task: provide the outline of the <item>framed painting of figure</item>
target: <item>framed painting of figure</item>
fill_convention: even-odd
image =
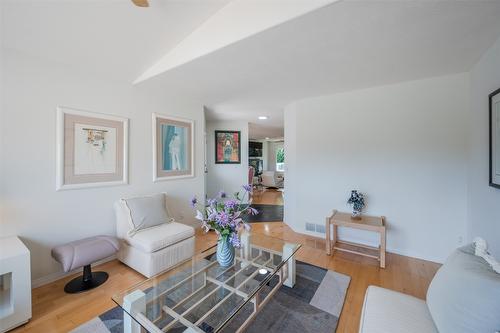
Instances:
[[[56,190],[61,190],[91,187],[120,185],[128,183],[128,119],[116,116],[96,113],[64,107],[57,107],[57,133],[56,148],[57,152],[56,177]]]
[[[153,181],[194,177],[194,121],[185,119],[154,114],[152,115],[153,137]]]
[[[490,141],[489,148],[490,153],[489,162],[489,184],[493,187],[500,188],[500,88],[489,95],[489,121],[490,125],[489,136]]]
[[[215,163],[220,164],[241,164],[241,135],[240,131],[231,131],[223,130],[225,131],[217,130],[215,133]]]

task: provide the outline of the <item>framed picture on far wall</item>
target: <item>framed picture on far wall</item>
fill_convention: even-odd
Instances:
[[[116,116],[96,113],[63,107],[57,107],[57,134],[56,147],[57,151],[56,178],[56,190],[61,190],[103,186],[119,185],[128,183],[128,119]]]
[[[235,131],[219,130],[215,132],[215,163],[220,164],[241,164],[241,135],[240,131]]]
[[[152,117],[153,135],[153,181],[165,180],[194,177],[194,121],[186,119],[165,116],[153,113]]]
[[[490,174],[489,175],[489,184],[493,187],[500,188],[500,88],[489,95],[489,108],[490,106],[489,115],[490,130],[489,133],[490,143],[489,148],[490,152],[489,167]]]

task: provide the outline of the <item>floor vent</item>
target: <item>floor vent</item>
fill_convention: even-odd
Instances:
[[[319,233],[325,233],[325,226],[321,224],[307,223],[306,224],[306,231],[318,232]]]
[[[319,233],[325,233],[325,225],[316,224],[315,227],[315,231]]]

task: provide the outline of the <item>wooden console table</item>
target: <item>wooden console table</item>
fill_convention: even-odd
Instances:
[[[331,255],[332,249],[356,254],[372,258],[379,260],[381,268],[385,268],[386,244],[386,225],[384,216],[379,217],[371,216],[362,216],[361,219],[356,220],[351,218],[351,214],[340,212],[334,210],[332,215],[326,218],[326,249],[327,255]],[[380,234],[380,245],[378,248],[361,244],[338,240],[338,226],[376,232]],[[345,244],[349,246],[358,247],[369,250],[372,252],[376,251],[377,255],[368,253],[368,251],[363,252],[338,246],[338,244]],[[333,240],[331,237],[331,225],[333,225]]]

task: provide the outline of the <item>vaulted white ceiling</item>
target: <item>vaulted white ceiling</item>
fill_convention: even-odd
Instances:
[[[337,1],[337,0],[232,0],[202,24],[174,48],[170,50],[156,63],[139,77],[135,82],[141,82],[210,53],[278,25]]]
[[[472,67],[500,35],[500,1],[454,0],[378,1],[365,0],[318,1],[311,7],[303,6],[299,11],[289,10],[285,16],[272,16],[275,20],[244,20],[235,13],[228,16],[238,3],[249,2],[256,8],[254,13],[267,13],[265,0],[152,0],[150,9],[132,6],[129,0],[27,0],[4,0],[3,46],[93,71],[132,83],[137,78],[145,79],[138,87],[160,87],[166,96],[185,97],[199,100],[209,107],[209,118],[244,119],[259,124],[256,117],[262,114],[269,115],[268,128],[282,127],[282,110],[284,105],[302,98],[467,71]],[[288,9],[290,4],[308,0],[274,0],[281,8]],[[180,53],[187,44],[190,51],[172,61],[167,61],[172,54]],[[230,39],[218,32],[229,32]],[[231,33],[241,27],[240,33]]]
[[[2,46],[69,65],[74,65],[89,71],[110,76],[114,79],[124,80],[132,82],[167,52],[172,49],[231,0],[150,0],[151,8],[141,8],[134,6],[130,0],[0,0],[3,7],[2,28]]]

